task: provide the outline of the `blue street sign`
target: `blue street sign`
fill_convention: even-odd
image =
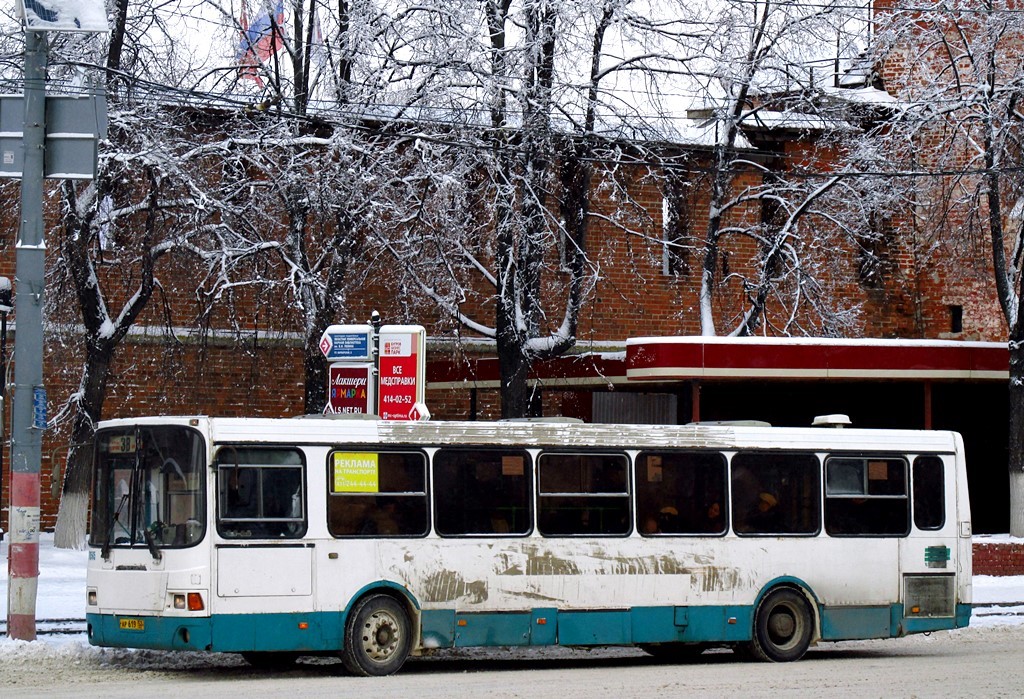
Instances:
[[[368,349],[369,345],[367,335],[363,334],[347,334],[339,333],[330,335],[331,341],[331,347],[327,355],[327,359],[360,359],[368,356]]]
[[[46,429],[47,425],[47,401],[46,388],[37,385],[33,390],[33,428],[40,429]]]
[[[320,339],[320,349],[328,361],[365,361],[371,358],[371,328],[367,326],[343,325],[332,325],[327,328]]]

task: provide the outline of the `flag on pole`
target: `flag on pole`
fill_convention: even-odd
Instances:
[[[239,64],[239,78],[252,79],[262,88],[263,82],[259,72],[259,66],[283,48],[283,34],[285,19],[283,0],[278,0],[273,8],[265,4],[253,20],[249,22],[245,3],[243,3],[239,23],[241,31],[236,59]]]

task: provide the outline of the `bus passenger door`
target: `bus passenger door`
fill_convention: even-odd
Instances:
[[[292,448],[222,447],[217,454],[217,533],[220,540],[215,546],[216,605],[213,621],[213,651],[287,651],[320,650],[324,643],[323,636],[314,616],[314,543],[302,541],[307,529],[305,468],[303,452]]]

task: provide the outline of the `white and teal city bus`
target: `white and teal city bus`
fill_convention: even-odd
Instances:
[[[794,661],[819,641],[896,637],[968,625],[971,599],[971,528],[962,440],[952,432],[770,427],[735,424],[668,426],[601,425],[564,422],[385,422],[372,419],[249,419],[161,417],[106,421],[97,432],[87,591],[88,638],[98,646],[238,652],[254,663],[289,663],[300,655],[337,654],[354,674],[383,675],[397,671],[409,656],[451,646],[636,645],[656,655],[679,658],[716,646],[735,647],[766,661]]]

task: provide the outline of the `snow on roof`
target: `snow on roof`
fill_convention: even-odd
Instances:
[[[748,127],[755,126],[759,128],[776,129],[785,129],[805,131],[852,131],[856,128],[846,121],[826,118],[818,115],[796,112],[786,112],[766,110],[757,110],[744,119],[744,125]]]
[[[842,87],[821,87],[822,92],[830,99],[855,104],[873,106],[884,106],[891,107],[900,104],[900,100],[892,96],[888,92],[871,87],[850,88]]]

